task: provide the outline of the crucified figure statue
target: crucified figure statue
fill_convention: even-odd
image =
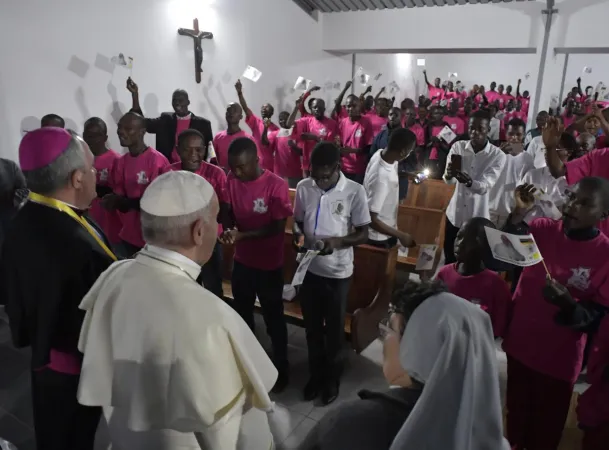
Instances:
[[[198,19],[195,18],[193,22],[193,29],[178,28],[178,34],[182,36],[187,36],[192,38],[194,43],[195,63],[195,74],[196,82],[200,84],[201,80],[203,53],[201,42],[204,39],[213,39],[213,33],[199,30]]]

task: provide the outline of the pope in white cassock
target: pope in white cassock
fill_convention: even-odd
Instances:
[[[143,235],[148,245],[133,259],[117,262],[102,274],[79,306],[87,313],[80,336],[79,349],[85,353],[77,398],[82,405],[103,406],[113,450],[181,450],[194,449],[217,450],[268,450],[274,448],[271,426],[274,422],[274,406],[268,395],[277,378],[277,371],[249,328],[234,310],[195,281],[203,264],[209,259],[216,241],[219,205],[212,186],[200,176],[179,170],[160,176],[147,188],[140,204]]]

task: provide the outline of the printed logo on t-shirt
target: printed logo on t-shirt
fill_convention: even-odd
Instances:
[[[100,181],[107,181],[108,179],[109,172],[107,168],[103,168],[99,173],[99,177]]]
[[[362,130],[359,128],[358,128],[355,133],[355,137],[357,138],[361,138],[362,134]]]
[[[332,212],[334,215],[341,216],[343,215],[345,208],[342,200],[338,200],[332,203]]]
[[[452,130],[456,130],[457,128],[457,124],[451,124],[451,128]]]
[[[319,131],[319,136],[325,136],[327,135],[327,131],[326,128],[320,128]]]
[[[149,183],[149,180],[145,171],[141,171],[137,173],[137,183],[141,185],[144,185]]]
[[[567,282],[567,286],[574,287],[582,291],[588,290],[590,283],[590,268],[579,267],[571,269],[572,274]]]
[[[268,211],[268,207],[265,203],[264,198],[259,198],[254,200],[254,202],[253,211],[257,213],[262,214],[266,213]]]

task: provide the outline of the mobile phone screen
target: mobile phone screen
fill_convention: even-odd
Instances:
[[[453,154],[451,157],[451,161],[452,169],[456,171],[461,171],[462,169],[462,156],[460,155]]]

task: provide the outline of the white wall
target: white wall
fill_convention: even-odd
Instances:
[[[236,101],[234,83],[249,63],[264,72],[257,85],[244,79],[244,92],[253,110],[257,111],[263,102],[272,102],[278,111],[286,107],[291,108],[297,95],[291,90],[299,74],[322,84],[327,81],[349,79],[351,72],[351,56],[338,57],[322,51],[319,24],[289,0],[105,0],[101,2],[86,0],[19,0],[3,5],[0,18],[0,156],[15,158],[22,131],[36,128],[42,115],[53,112],[66,118],[68,126],[81,131],[84,120],[95,114],[107,120],[112,146],[118,148],[114,122],[131,107],[130,95],[124,87],[129,71],[107,64],[110,57],[121,52],[134,57],[133,79],[139,84],[142,106],[146,115],[153,116],[171,109],[171,94],[177,87],[189,91],[192,111],[211,120],[214,132],[224,127],[224,113],[227,102]],[[214,32],[214,41],[204,41],[203,82],[198,86],[194,80],[193,40],[176,35],[178,27],[191,28],[194,17],[199,19],[201,29]],[[320,96],[330,99],[336,95],[336,91],[323,91]],[[154,136],[146,139],[154,146]]]

